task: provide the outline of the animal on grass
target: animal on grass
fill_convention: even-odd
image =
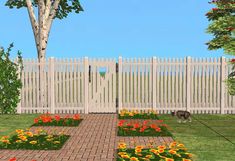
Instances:
[[[191,122],[192,121],[190,112],[186,111],[178,110],[179,111],[175,111],[171,112],[172,117],[173,116],[177,116],[178,120],[179,123],[183,122],[184,123],[187,121]]]

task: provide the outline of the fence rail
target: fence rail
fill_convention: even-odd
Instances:
[[[187,57],[183,59],[163,59],[154,57],[146,59],[130,59],[119,57],[117,64],[118,66],[117,81],[111,81],[113,76],[110,76],[110,80],[106,84],[110,87],[105,87],[101,99],[105,99],[113,98],[114,92],[118,99],[118,111],[124,108],[129,109],[140,109],[138,110],[152,109],[156,110],[160,113],[168,113],[174,110],[187,110],[193,113],[223,113],[235,113],[235,101],[234,97],[229,95],[223,81],[231,71],[231,66],[225,63],[230,60],[223,57],[219,58],[195,58]],[[91,70],[92,82],[88,87],[89,81],[88,76],[89,65],[95,65],[96,60],[85,57],[84,59],[57,59],[51,58],[39,63],[37,59],[23,59],[24,66],[23,73],[21,78],[23,85],[21,92],[21,101],[18,106],[18,113],[50,112],[55,113],[72,113],[76,112],[83,113],[88,113],[89,109],[89,100],[93,98],[93,94],[88,96],[88,93],[100,87],[97,84],[99,69]],[[44,104],[40,99],[39,82],[43,83],[45,98]],[[39,81],[39,65],[43,66],[44,80]],[[115,62],[110,59],[102,59],[103,66],[109,65]],[[112,86],[117,90],[107,90]],[[99,77],[98,83],[104,79]],[[106,73],[110,72],[108,68]],[[88,99],[87,96],[92,97]]]

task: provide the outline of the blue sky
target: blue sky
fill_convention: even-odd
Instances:
[[[53,22],[49,38],[46,57],[67,58],[78,58],[86,56],[94,58],[100,57],[115,58],[119,56],[126,58],[132,58],[136,57],[145,58],[149,58],[153,56],[159,57],[182,58],[187,56],[196,57],[219,57],[223,56],[229,58],[230,56],[223,54],[223,50],[213,51],[207,50],[206,42],[213,37],[205,32],[209,23],[204,14],[215,6],[208,4],[208,0],[182,0],[166,1],[150,0],[146,1],[138,0],[99,0],[95,1],[91,0],[80,0],[81,4],[84,8],[84,12],[77,14],[73,13],[68,15],[68,17],[62,20],[56,19]],[[15,58],[18,49],[23,53],[23,58],[37,58],[37,54],[35,44],[33,33],[29,19],[28,13],[26,8],[16,9],[10,9],[4,5],[7,0],[0,0],[0,17],[1,21],[0,30],[0,45],[6,49],[12,41],[14,43],[14,47],[11,53],[11,58]]]

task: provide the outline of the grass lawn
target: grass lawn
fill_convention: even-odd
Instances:
[[[29,128],[34,122],[34,118],[38,117],[40,115],[38,114],[22,114],[18,115],[0,115],[0,137],[5,135],[9,135],[9,134],[17,129],[22,129]]]
[[[166,124],[168,124],[175,140],[184,143],[190,153],[194,154],[194,159],[200,161],[235,161],[234,155],[235,147],[235,119],[234,115],[218,115],[200,114],[196,114],[192,116],[192,122],[190,123],[188,122],[184,124],[182,123],[178,123],[176,118],[174,118],[169,115],[159,115],[159,119],[163,119]]]

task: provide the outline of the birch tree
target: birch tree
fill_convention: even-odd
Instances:
[[[7,0],[6,4],[4,4],[10,8],[10,9],[15,8],[19,9],[20,8],[26,7],[27,9],[32,28],[35,40],[37,50],[37,54],[39,62],[44,62],[46,57],[46,51],[48,40],[49,34],[51,29],[52,23],[55,18],[61,19],[66,18],[69,13],[75,11],[75,13],[80,13],[78,12],[83,11],[83,9],[80,4],[79,0]],[[44,80],[42,67],[39,67],[40,79],[39,77],[40,83],[40,99],[42,103],[42,106],[44,106],[44,93],[42,83],[41,81]],[[37,8],[38,14],[37,18],[36,19],[35,12],[36,8]]]

